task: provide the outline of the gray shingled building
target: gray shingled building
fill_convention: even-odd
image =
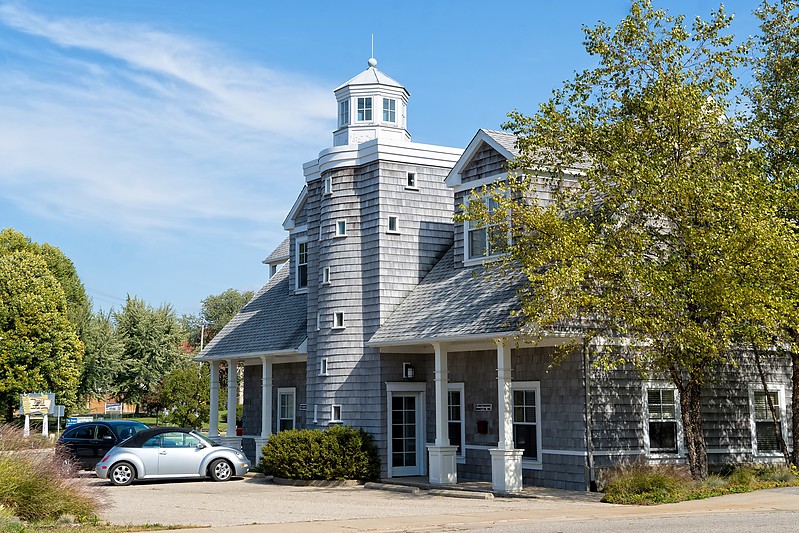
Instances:
[[[507,177],[507,163],[517,155],[512,134],[480,129],[465,150],[411,142],[406,126],[409,92],[369,62],[369,68],[335,90],[339,119],[332,146],[304,165],[305,185],[283,224],[289,236],[266,260],[272,278],[196,358],[212,366],[212,435],[217,435],[219,362],[228,367],[228,433],[221,439],[241,446],[254,459],[270,434],[289,428],[322,428],[341,423],[371,431],[380,446],[384,477],[427,476],[431,483],[446,485],[462,480],[488,480],[498,491],[519,491],[523,483],[574,489],[591,488],[597,467],[640,456],[651,461],[684,461],[677,392],[663,380],[644,381],[632,370],[605,372],[592,367],[587,350],[577,350],[557,366],[551,366],[553,347],[571,338],[568,331],[553,331],[534,346],[520,345],[515,339],[518,328],[512,316],[520,279],[494,279],[481,275],[484,261],[492,256],[485,228],[453,223],[452,215],[475,188]],[[706,429],[711,461],[777,459],[764,412],[765,394],[749,368],[720,374],[706,394]],[[789,429],[790,378],[786,367],[769,367],[769,391],[782,413],[783,433]],[[234,432],[239,367],[243,367],[244,391],[243,437]]]

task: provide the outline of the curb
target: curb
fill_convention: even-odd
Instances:
[[[272,482],[277,485],[289,486],[312,487],[351,487],[360,485],[357,480],[295,480],[277,477],[272,477]]]
[[[404,493],[413,494],[420,494],[422,490],[417,487],[399,485],[395,485],[382,483],[373,482],[369,482],[364,485],[365,489],[382,490],[392,492]]]
[[[494,495],[489,492],[465,491],[459,490],[435,489],[431,489],[426,492],[431,495],[446,497],[468,499],[479,499],[483,500],[494,499]]]

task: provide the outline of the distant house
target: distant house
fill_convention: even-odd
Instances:
[[[684,461],[678,397],[669,382],[646,379],[630,369],[605,372],[591,366],[591,350],[586,346],[551,368],[553,347],[575,338],[575,331],[552,331],[534,346],[518,345],[514,315],[521,279],[492,280],[479,274],[492,255],[484,228],[453,222],[452,215],[475,188],[507,177],[507,163],[518,154],[512,134],[480,129],[465,150],[411,142],[406,126],[409,92],[379,70],[371,59],[368,68],[335,90],[339,118],[332,145],[303,166],[305,184],[284,223],[288,238],[265,260],[272,278],[196,358],[212,364],[211,398],[218,398],[220,362],[228,368],[228,434],[221,439],[242,446],[252,460],[272,433],[291,428],[323,428],[335,423],[362,427],[374,435],[380,448],[384,477],[427,476],[432,484],[450,484],[462,480],[488,480],[496,490],[512,492],[527,484],[583,490],[591,487],[599,467],[639,456],[651,461]],[[770,460],[779,457],[766,413],[764,392],[750,369],[724,370],[705,392],[705,427],[711,462]],[[789,431],[790,378],[788,369],[774,363],[769,369],[769,390],[780,410],[784,435]],[[243,437],[235,437],[236,365],[244,365]],[[218,412],[212,411],[211,433],[216,436]]]

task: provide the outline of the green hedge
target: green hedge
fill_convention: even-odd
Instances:
[[[260,467],[264,474],[288,479],[303,480],[349,480],[353,479],[368,481],[378,479],[380,470],[380,462],[376,445],[372,436],[363,430],[345,426],[332,426],[325,430],[292,430],[282,431],[271,436],[262,450]]]

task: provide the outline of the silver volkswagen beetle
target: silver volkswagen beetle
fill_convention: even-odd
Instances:
[[[192,429],[173,427],[157,427],[141,431],[115,446],[97,463],[95,470],[99,478],[108,480],[114,485],[121,486],[130,484],[133,480],[202,477],[209,477],[215,481],[225,481],[234,476],[242,476],[248,472],[250,465],[243,453],[235,449],[218,445],[200,433]]]

